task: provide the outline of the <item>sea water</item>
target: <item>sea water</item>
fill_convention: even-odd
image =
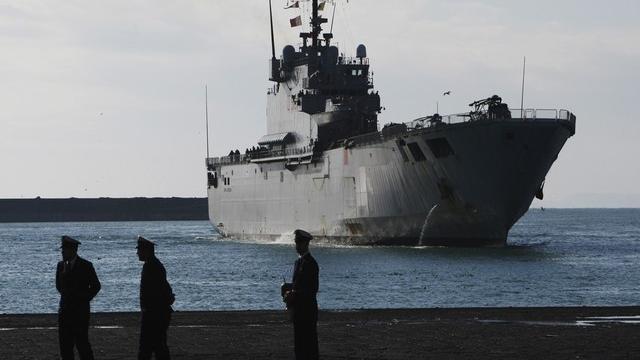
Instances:
[[[319,307],[324,309],[397,308],[430,307],[636,305],[640,304],[640,209],[535,209],[530,211],[510,230],[508,246],[499,248],[391,247],[361,247],[310,245],[320,267]],[[139,311],[139,286],[141,267],[136,255],[136,235],[142,235],[158,243],[156,253],[165,266],[176,297],[174,308],[178,311],[211,310],[283,309],[279,288],[284,279],[290,280],[296,255],[291,235],[284,235],[277,242],[237,241],[221,238],[207,221],[172,222],[17,223],[0,225],[0,313],[52,313],[57,311],[59,296],[55,288],[55,264],[60,260],[59,239],[64,233],[82,241],[78,254],[93,262],[103,287],[92,303],[92,311]]]

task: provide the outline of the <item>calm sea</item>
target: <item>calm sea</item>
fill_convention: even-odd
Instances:
[[[323,309],[501,306],[634,305],[640,304],[640,209],[550,209],[545,211],[532,210],[510,231],[509,246],[502,248],[455,248],[351,247],[317,246],[311,249],[321,268],[319,302]],[[93,311],[138,311],[138,289],[141,267],[135,252],[135,237],[141,234],[158,242],[157,255],[164,263],[176,296],[175,310],[282,309],[279,287],[284,277],[290,278],[296,255],[286,236],[277,243],[237,242],[220,239],[207,222],[108,222],[104,223],[36,223],[0,224],[0,313],[52,313],[57,311],[58,294],[55,289],[55,266],[59,259],[58,240],[60,235],[69,234],[81,240],[80,255],[93,262],[103,286],[101,291],[92,304]]]

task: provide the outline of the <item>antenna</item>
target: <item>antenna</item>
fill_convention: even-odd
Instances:
[[[207,159],[208,159],[210,154],[209,147],[209,130],[208,109],[208,92],[207,85],[205,85],[205,109],[206,129],[206,139]]]
[[[335,18],[335,14],[337,2],[334,2],[333,5],[333,11],[332,18],[331,22],[330,33],[333,33],[333,27]]]
[[[312,0],[312,44],[313,48],[316,48],[318,44],[318,35],[320,34],[321,30],[319,19],[318,0]]]
[[[525,81],[526,63],[526,57],[525,55],[523,62],[523,75],[522,80],[521,99],[521,119],[524,118],[524,104],[523,106],[524,100]]]
[[[272,55],[272,59],[274,60],[276,59],[275,55],[275,51],[274,32],[273,24],[272,7],[272,2],[273,1],[269,0],[270,24],[271,35]]]

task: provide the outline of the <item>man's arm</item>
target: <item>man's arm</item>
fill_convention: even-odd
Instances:
[[[89,267],[88,272],[89,279],[88,277],[89,282],[88,299],[90,301],[97,295],[101,288],[101,284],[98,278],[95,270],[92,264],[88,263]]]
[[[59,293],[62,293],[62,288],[61,269],[61,263],[60,261],[57,265],[56,272],[56,288]]]
[[[171,306],[175,300],[175,296],[173,293],[171,286],[168,281],[165,267],[162,265],[160,265],[158,271],[159,269],[159,277],[160,283],[159,281],[160,289],[159,287],[160,295],[164,300],[166,304],[163,305]]]
[[[304,295],[311,298],[316,296],[318,291],[319,283],[318,276],[319,278],[319,269],[316,261],[308,261],[305,265],[306,267],[304,273],[305,284],[304,289]]]
[[[165,285],[165,297],[167,304],[167,305],[172,306],[175,301],[175,296],[172,290],[172,288],[165,276],[165,281],[164,279]]]
[[[143,299],[141,299],[143,306],[146,310],[161,309],[168,305],[169,297],[170,287],[166,279],[166,272],[164,268],[160,263],[151,262],[144,265],[143,270],[144,284],[141,295]]]

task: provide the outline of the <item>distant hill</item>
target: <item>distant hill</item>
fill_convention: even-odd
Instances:
[[[0,222],[77,222],[100,221],[157,221],[180,220],[208,220],[208,206],[206,198],[98,198],[88,199],[80,198],[58,199],[0,199]]]
[[[550,208],[640,208],[640,194],[636,193],[579,193],[575,194],[569,194],[565,196],[559,196],[546,198],[542,201],[535,200],[530,207],[538,207],[542,206]]]

